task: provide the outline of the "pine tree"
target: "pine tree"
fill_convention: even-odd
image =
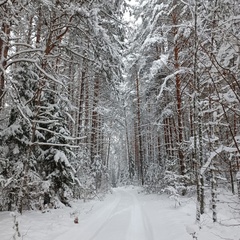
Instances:
[[[6,185],[2,190],[4,195],[3,199],[6,199],[1,204],[3,209],[13,210],[17,208],[22,213],[22,209],[28,205],[29,191],[26,181],[31,181],[33,176],[30,171],[34,170],[34,158],[31,145],[34,132],[32,125],[32,121],[34,117],[34,105],[33,100],[38,81],[38,77],[33,68],[27,64],[20,64],[13,75],[11,83],[12,84],[11,93],[11,109],[8,122],[8,127],[1,131],[1,141],[3,161],[2,162],[2,172],[1,174],[6,184]]]

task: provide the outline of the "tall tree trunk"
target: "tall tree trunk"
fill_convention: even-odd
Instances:
[[[169,130],[168,118],[164,119],[164,134],[165,150],[167,155],[170,156],[171,152],[170,154],[170,143],[169,136],[169,132],[168,128]]]
[[[25,156],[23,156],[24,160],[23,161],[23,175],[21,179],[21,183],[20,188],[18,194],[17,210],[21,215],[23,210],[23,205],[24,199],[27,200],[28,198],[28,188],[29,166],[30,165],[29,160],[31,156],[29,155]],[[29,152],[31,155],[31,150]]]
[[[85,85],[85,81],[86,71],[83,66],[83,68],[81,73],[81,77],[80,90],[79,100],[78,117],[78,127],[77,132],[78,130],[77,135],[79,137],[81,137],[83,133],[83,127],[84,129],[83,122],[83,113],[84,99]],[[78,140],[78,143],[80,143],[80,140]]]
[[[42,12],[41,7],[39,7],[38,12],[37,27],[36,31],[36,35],[35,40],[36,38],[35,42],[36,40],[36,47],[39,47],[41,40],[42,24]]]
[[[137,123],[134,119],[134,149],[135,161],[135,165],[138,178],[139,180],[140,178],[140,166],[139,151],[139,141],[138,134]]]
[[[124,115],[125,127],[126,143],[127,156],[128,164],[129,178],[132,180],[134,173],[134,169],[131,167],[133,167],[132,165],[132,161],[130,152],[130,148],[129,137],[128,128],[127,117],[126,112],[126,108],[124,105]]]
[[[111,134],[109,134],[108,139],[107,153],[106,156],[105,165],[108,170],[109,167],[109,159],[110,155],[111,143]]]
[[[194,143],[193,160],[195,164],[196,172],[197,195],[196,215],[196,219],[199,223],[201,219],[201,214],[205,213],[204,212],[204,182],[203,177],[201,173],[201,168],[203,165],[203,148],[202,123],[200,103],[199,95],[200,93],[200,80],[198,76],[198,35],[197,30],[198,32],[197,23],[198,4],[197,0],[196,0],[193,14],[194,14],[194,44],[193,75],[193,82],[194,88],[193,88],[195,91],[193,99],[193,120],[196,124],[196,127],[194,127]]]
[[[139,78],[137,75],[136,80],[136,84],[137,102],[137,129],[138,133],[139,151],[139,156],[140,172],[140,176],[142,185],[144,185],[144,170],[143,172],[144,167],[143,150],[142,138],[141,125],[141,120],[140,103],[140,89],[139,82]]]
[[[157,154],[159,165],[165,167],[165,162],[163,158],[162,160],[162,153],[161,155],[162,150],[161,145],[161,137],[159,136],[157,136],[157,153],[159,154]]]
[[[95,78],[94,89],[93,103],[92,116],[91,134],[90,145],[90,150],[91,162],[93,163],[95,157],[98,153],[97,145],[98,127],[98,113],[96,107],[97,107],[100,87],[100,76],[97,75]]]
[[[30,46],[31,42],[33,27],[33,16],[30,16],[29,21],[28,31],[27,38],[27,44],[29,44]]]
[[[181,87],[181,78],[179,74],[177,73],[175,77],[176,94],[177,110],[177,122],[178,126],[177,127],[178,141],[177,145],[178,143],[177,149],[178,147],[178,154],[180,170],[180,174],[183,175],[185,174],[185,169],[184,156],[182,148],[183,140],[183,135],[182,110],[182,106]],[[179,44],[177,40],[176,40],[174,44],[174,63],[175,71],[178,71],[180,66],[179,63],[179,53],[180,49],[179,48]],[[174,13],[173,16],[173,24],[177,26],[178,22],[178,18],[177,13]],[[178,33],[177,27],[174,27],[173,33],[174,35],[174,37],[176,37]]]
[[[217,206],[217,184],[215,174],[215,168],[213,164],[212,163],[211,172],[211,194],[212,210],[212,216],[213,222],[217,222],[217,208],[216,210]]]
[[[6,92],[5,91],[5,68],[7,63],[6,61],[8,54],[9,46],[8,44],[10,32],[10,25],[5,23],[3,23],[1,29],[2,27],[2,32],[4,33],[7,38],[5,39],[0,38],[0,113],[3,108],[3,99]]]
[[[89,97],[90,93],[89,86],[89,78],[90,77],[86,78],[85,85],[85,98],[84,96],[85,103],[84,120],[85,120],[84,127],[84,134],[82,135],[86,136],[85,141],[85,142],[87,145],[90,144],[90,141],[88,132],[90,128],[90,124],[91,124],[89,117],[90,119],[90,114]]]

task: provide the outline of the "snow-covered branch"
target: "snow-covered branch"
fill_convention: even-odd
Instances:
[[[80,148],[80,145],[76,145],[64,144],[53,143],[41,142],[34,142],[29,145],[34,146],[51,146],[60,147],[75,148]]]
[[[67,140],[79,140],[87,138],[85,137],[75,137],[77,138],[73,137],[67,136],[54,131],[52,131],[46,128],[43,128],[38,126],[36,127],[38,131],[39,130],[40,130],[51,133],[51,134],[60,136],[66,139]]]
[[[232,153],[233,152],[238,152],[238,149],[236,148],[228,147],[221,145],[219,148],[212,152],[211,152],[209,157],[205,164],[203,165],[200,171],[201,175],[203,175],[209,167],[211,165],[212,161],[213,160],[215,156],[219,155],[223,151]]]
[[[0,6],[1,6],[6,3],[7,3],[8,0],[4,0],[0,2]]]

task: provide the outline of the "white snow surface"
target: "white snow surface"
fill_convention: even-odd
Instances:
[[[72,208],[66,207],[59,209],[52,209],[43,213],[40,211],[29,211],[17,216],[21,237],[15,239],[34,240],[189,240],[193,239],[193,235],[199,240],[216,240],[221,239],[236,240],[240,240],[240,225],[235,226],[240,223],[239,216],[233,219],[225,209],[224,206],[221,210],[220,219],[224,224],[217,223],[213,224],[210,219],[210,212],[206,215],[200,224],[201,228],[194,223],[195,219],[195,202],[194,198],[180,198],[181,206],[175,207],[174,201],[171,201],[167,195],[159,195],[153,194],[147,195],[143,193],[139,187],[130,186],[113,189],[112,194],[108,194],[103,200],[79,201],[72,203]],[[9,212],[0,212],[0,240],[7,240],[13,239],[14,232],[13,227],[13,215]],[[73,223],[76,216],[79,220],[78,224]]]

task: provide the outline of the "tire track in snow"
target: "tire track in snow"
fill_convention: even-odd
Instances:
[[[131,211],[131,217],[130,224],[126,238],[126,240],[131,240],[135,239],[140,240],[154,240],[151,226],[150,222],[147,216],[144,211],[144,210],[136,196],[132,194],[130,194],[133,201],[133,203]]]
[[[154,240],[150,222],[147,216],[144,211],[144,210],[136,196],[130,192],[126,190],[126,191],[121,189],[116,191],[118,198],[118,203],[112,209],[111,213],[107,214],[109,215],[103,219],[101,225],[98,226],[98,228],[92,228],[94,234],[89,238],[83,238],[86,240],[113,240],[111,239],[118,240]],[[115,235],[111,235],[114,231]],[[112,230],[115,229],[115,231]]]
[[[73,239],[70,240],[79,240],[79,236],[82,239],[87,240],[91,240],[95,239],[95,237],[96,233],[100,231],[108,220],[109,220],[114,212],[114,210],[118,205],[121,200],[121,196],[122,195],[117,192],[115,194],[114,200],[109,204],[104,206],[88,216],[85,217],[87,218],[80,219],[79,224],[70,230],[72,236],[73,234],[77,237]],[[57,240],[68,239],[69,233],[70,232],[66,232],[54,240]]]
[[[119,204],[121,200],[121,194],[118,193],[120,192],[116,192],[116,196],[113,202],[109,205],[101,209],[100,213],[94,215],[96,220],[93,222],[92,222],[90,226],[88,226],[81,231],[80,231],[79,235],[85,240],[94,240],[99,233],[104,227],[112,216],[115,211],[116,208]],[[101,221],[98,220],[101,219]]]
[[[75,237],[70,240],[77,240],[81,239],[86,240],[154,240],[151,225],[147,215],[144,211],[144,207],[138,199],[138,198],[135,194],[128,190],[120,189],[115,189],[111,201],[110,199],[103,204],[101,208],[94,210],[88,215],[80,220],[78,225],[74,225],[70,231],[66,232],[59,237],[53,240],[64,240],[68,239],[70,235]]]
[[[96,231],[96,228],[94,234],[89,240],[103,239],[101,238],[101,234],[105,229],[107,233],[107,231],[110,227],[109,228],[110,224],[113,224],[114,219],[117,219],[119,214],[120,216],[125,210],[126,212],[126,208],[123,208],[125,207],[121,205],[124,205],[125,201],[124,199],[125,191],[118,191],[120,190],[116,191],[118,196],[118,203],[112,209],[111,213],[109,214],[107,218],[105,218],[101,225]],[[108,238],[103,238],[106,240],[108,239]],[[113,239],[111,238],[109,236],[109,240],[110,239]]]
[[[118,240],[153,240],[153,235],[149,219],[145,213],[143,207],[135,195],[130,192],[126,190],[121,189],[116,192],[120,194],[120,201],[106,220],[102,223],[101,227],[97,229],[94,234],[89,240],[113,240],[111,239]],[[113,231],[115,233],[113,236]]]

